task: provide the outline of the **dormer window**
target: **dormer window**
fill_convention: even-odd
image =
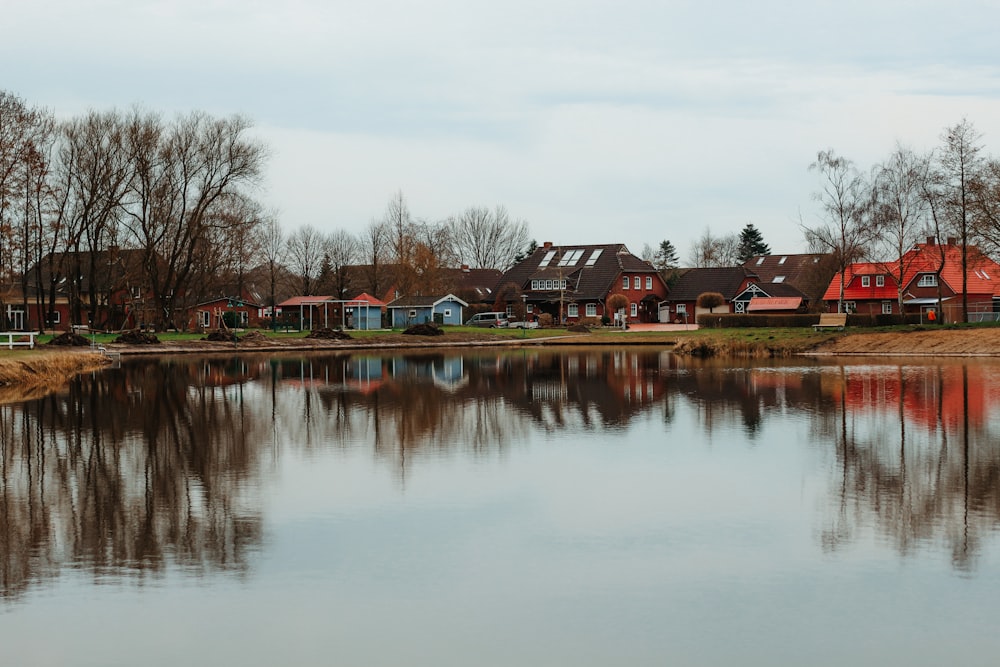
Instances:
[[[885,283],[885,276],[883,275],[877,275],[876,278],[876,287],[884,287]]]
[[[862,287],[870,287],[870,276],[861,276],[861,283]]]
[[[937,287],[937,276],[934,274],[921,274],[917,284],[918,287]]]

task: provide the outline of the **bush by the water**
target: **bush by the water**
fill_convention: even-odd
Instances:
[[[155,335],[146,333],[139,330],[130,330],[122,333],[113,342],[120,343],[137,345],[152,344],[160,344],[159,340]]]
[[[351,340],[351,336],[343,331],[329,328],[313,329],[305,338],[316,339],[339,340]]]
[[[433,336],[443,335],[444,331],[436,325],[431,323],[422,324],[412,325],[402,333],[408,335]]]
[[[55,337],[48,343],[49,345],[64,346],[90,346],[90,340],[83,336],[72,332],[67,332]]]

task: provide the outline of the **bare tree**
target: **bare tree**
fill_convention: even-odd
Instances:
[[[944,316],[941,273],[945,267],[947,247],[940,242],[944,235],[946,226],[945,215],[946,210],[945,179],[940,170],[933,168],[934,158],[933,153],[922,158],[919,163],[923,172],[918,181],[922,197],[926,203],[929,222],[929,234],[935,238],[937,242],[935,246],[937,250],[936,258],[935,277],[937,296],[937,312]]]
[[[527,221],[512,218],[504,207],[499,205],[491,210],[485,207],[469,207],[459,217],[450,219],[447,224],[454,250],[460,261],[474,268],[480,268],[504,270],[510,267],[531,241]]]
[[[364,231],[360,243],[362,256],[365,263],[364,269],[367,292],[380,299],[384,290],[388,288],[384,274],[390,244],[389,237],[389,231],[384,221],[372,220]]]
[[[247,119],[237,116],[218,120],[198,111],[165,126],[158,116],[136,112],[130,120],[128,134],[131,149],[135,156],[134,171],[130,189],[131,201],[127,209],[126,226],[131,236],[144,253],[144,266],[157,310],[156,320],[162,325],[172,326],[178,300],[185,298],[211,225],[220,224],[220,217],[211,215],[231,197],[257,184],[266,155],[265,147],[247,137],[251,126]]]
[[[983,250],[995,258],[1000,257],[1000,161],[991,158],[984,166],[979,176],[972,184],[971,192],[976,220],[976,235]]]
[[[962,320],[968,322],[967,274],[969,263],[968,246],[972,245],[973,223],[972,210],[973,201],[972,192],[974,183],[978,177],[983,163],[981,156],[981,135],[970,121],[964,119],[955,125],[946,129],[942,137],[944,144],[939,154],[939,167],[944,178],[945,194],[946,218],[950,227],[956,234],[960,244],[962,275]]]
[[[359,256],[359,243],[357,238],[343,230],[337,230],[328,235],[324,240],[324,252],[330,272],[330,282],[335,296],[339,299],[354,298],[348,292],[351,286],[349,273],[350,267],[356,264]]]
[[[914,253],[906,254],[919,240],[928,228],[928,202],[924,195],[924,185],[928,175],[927,159],[917,155],[910,149],[898,145],[887,161],[873,169],[874,200],[873,221],[878,231],[875,243],[875,252],[881,255],[883,264],[896,281],[898,312],[903,313],[904,285],[903,281],[909,270],[907,257],[911,263],[918,256]]]
[[[80,118],[70,120],[61,126],[61,138],[59,142],[56,180],[66,185],[67,202],[62,249],[66,251],[60,258],[62,264],[60,273],[67,278],[71,324],[83,323],[84,289],[87,293],[88,321],[95,323],[98,310],[109,303],[112,290],[117,286],[112,284],[113,275],[101,251],[117,242],[119,235],[118,225],[133,172],[130,146],[126,139],[126,122],[117,112],[92,112]],[[85,275],[89,283],[84,286]]]
[[[710,229],[706,227],[701,236],[693,243],[689,256],[689,263],[696,268],[739,266],[739,246],[740,240],[738,234],[730,234],[719,237],[713,236]]]
[[[858,172],[850,160],[836,155],[833,150],[818,151],[816,160],[809,169],[817,171],[823,180],[821,188],[814,196],[821,204],[824,219],[815,227],[802,227],[809,247],[828,253],[834,258],[839,275],[838,312],[843,312],[845,280],[845,271],[849,265],[865,256],[868,251],[874,232],[873,227],[869,222],[871,207],[871,189],[863,175]]]
[[[309,224],[299,228],[289,236],[287,244],[287,256],[290,270],[300,278],[300,295],[312,295],[315,288],[315,283],[318,277],[323,260],[324,246],[324,240],[322,234]]]
[[[30,264],[38,262],[36,236],[41,227],[40,217],[44,209],[39,205],[45,196],[49,164],[48,154],[54,138],[55,121],[50,113],[30,106],[22,99],[5,91],[0,91],[0,282],[7,287],[18,283],[14,276],[20,276],[22,303],[27,308],[27,277]],[[6,303],[8,295],[0,293],[0,307]],[[6,312],[2,313],[2,321],[6,321]]]
[[[278,277],[286,255],[287,247],[285,236],[276,215],[272,212],[265,215],[262,228],[261,243],[261,251],[267,272],[269,284],[268,305],[273,319],[274,316],[274,308],[276,304],[276,296]]]

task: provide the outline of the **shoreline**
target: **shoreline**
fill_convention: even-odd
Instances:
[[[363,339],[340,340],[300,338],[260,338],[237,343],[200,340],[169,341],[152,344],[106,343],[101,352],[91,347],[65,347],[44,345],[32,350],[0,351],[0,403],[31,398],[58,390],[77,374],[101,370],[122,357],[138,358],[146,356],[327,353],[369,351],[381,353],[443,349],[453,349],[591,346],[669,348],[676,354],[697,357],[752,359],[804,356],[817,358],[902,357],[918,358],[924,361],[935,358],[977,358],[1000,357],[1000,328],[994,327],[883,331],[849,331],[835,334],[790,336],[787,340],[773,340],[782,336],[742,331],[743,341],[722,330],[703,330],[687,332],[626,333],[572,333],[525,338],[466,332],[449,332],[437,338],[388,333]]]

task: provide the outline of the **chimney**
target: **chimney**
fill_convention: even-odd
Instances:
[[[466,273],[470,272],[470,268],[468,264],[462,264],[461,267],[461,271],[465,273]]]
[[[926,240],[926,245],[931,246],[935,246],[936,244],[936,240],[934,236],[928,236]]]
[[[553,245],[551,241],[547,241],[543,243],[543,249],[547,250],[551,248],[552,246]]]
[[[957,238],[955,237],[948,237],[947,242],[948,246],[956,246],[957,244]]]

